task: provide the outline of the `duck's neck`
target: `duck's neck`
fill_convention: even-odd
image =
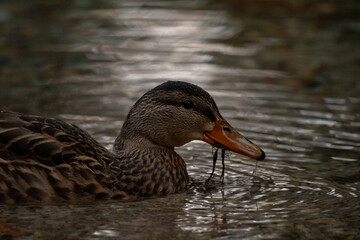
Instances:
[[[111,171],[115,181],[113,185],[115,189],[121,193],[125,193],[127,196],[140,197],[145,197],[155,195],[164,195],[172,193],[180,192],[185,190],[189,181],[185,163],[183,159],[173,150],[168,148],[158,146],[156,147],[150,147],[146,144],[143,148],[134,148],[134,144],[130,147],[125,144],[122,149],[118,146],[116,152],[119,160],[110,165],[110,171]]]
[[[146,123],[136,121],[132,118],[130,113],[124,124],[121,132],[114,144],[114,150],[117,160],[109,164],[110,172],[114,181],[113,186],[120,194],[125,192],[128,196],[143,197],[154,195],[164,195],[179,192],[185,190],[188,183],[188,176],[184,160],[175,152],[173,147],[164,146],[163,141],[159,141],[161,138],[158,129],[149,130],[144,124]]]
[[[157,144],[153,142],[148,139],[141,136],[133,136],[129,137],[127,136],[121,135],[116,138],[114,145],[114,151],[116,154],[124,152],[134,151],[140,149],[157,149],[155,148],[163,149],[171,151],[174,151],[174,148],[164,146],[160,146]]]

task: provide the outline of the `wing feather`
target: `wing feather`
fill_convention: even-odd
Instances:
[[[56,119],[25,115],[18,113],[7,111],[0,111],[0,202],[19,202],[31,199],[50,202],[57,198],[68,200],[76,196],[101,198],[105,198],[110,196],[108,192],[104,187],[105,183],[109,177],[106,170],[107,165],[103,159],[104,155],[112,154],[102,146],[87,133],[76,126]]]

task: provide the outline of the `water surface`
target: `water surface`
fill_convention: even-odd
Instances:
[[[55,3],[39,4],[35,3],[2,3],[0,14],[0,107],[26,113],[57,117],[78,125],[89,132],[110,150],[131,105],[146,91],[167,80],[187,81],[201,86],[212,94],[223,116],[237,129],[267,152],[267,160],[259,163],[237,154],[227,153],[225,179],[222,184],[220,161],[214,177],[208,186],[204,184],[212,169],[212,148],[208,145],[197,140],[176,150],[185,160],[193,183],[187,192],[166,197],[133,202],[113,202],[85,205],[40,206],[36,205],[16,206],[0,205],[0,222],[28,233],[19,239],[135,239],[284,239],[288,238],[319,239],[339,238],[355,239],[360,237],[360,95],[358,79],[359,45],[360,27],[356,18],[304,18],[289,15],[279,18],[230,13],[224,6],[215,6],[203,1],[155,1],[146,3],[139,1],[110,1],[101,5],[81,3]]]

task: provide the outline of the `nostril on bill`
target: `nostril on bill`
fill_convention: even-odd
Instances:
[[[225,131],[229,133],[232,133],[231,129],[227,126],[225,126],[223,127],[224,131]]]

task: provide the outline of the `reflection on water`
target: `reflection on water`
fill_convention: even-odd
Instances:
[[[0,14],[0,107],[28,113],[55,116],[76,124],[87,130],[110,149],[131,105],[147,90],[166,80],[182,80],[197,84],[208,90],[214,97],[222,114],[245,135],[264,148],[268,161],[261,162],[255,169],[255,162],[232,153],[227,153],[225,180],[222,185],[220,166],[209,185],[204,184],[212,169],[211,147],[197,140],[176,150],[186,159],[192,184],[188,192],[167,197],[142,201],[102,203],[92,205],[50,206],[0,206],[0,222],[27,232],[26,238],[111,239],[175,238],[208,239],[248,238],[252,239],[285,238],[359,238],[360,213],[359,195],[360,189],[360,144],[359,85],[354,79],[359,76],[356,64],[360,50],[350,36],[358,39],[359,28],[351,17],[337,21],[313,18],[313,22],[302,18],[288,17],[283,19],[242,16],[231,17],[225,10],[208,6],[202,1],[170,2],[110,1],[99,6],[75,3],[21,4],[2,3]]]

